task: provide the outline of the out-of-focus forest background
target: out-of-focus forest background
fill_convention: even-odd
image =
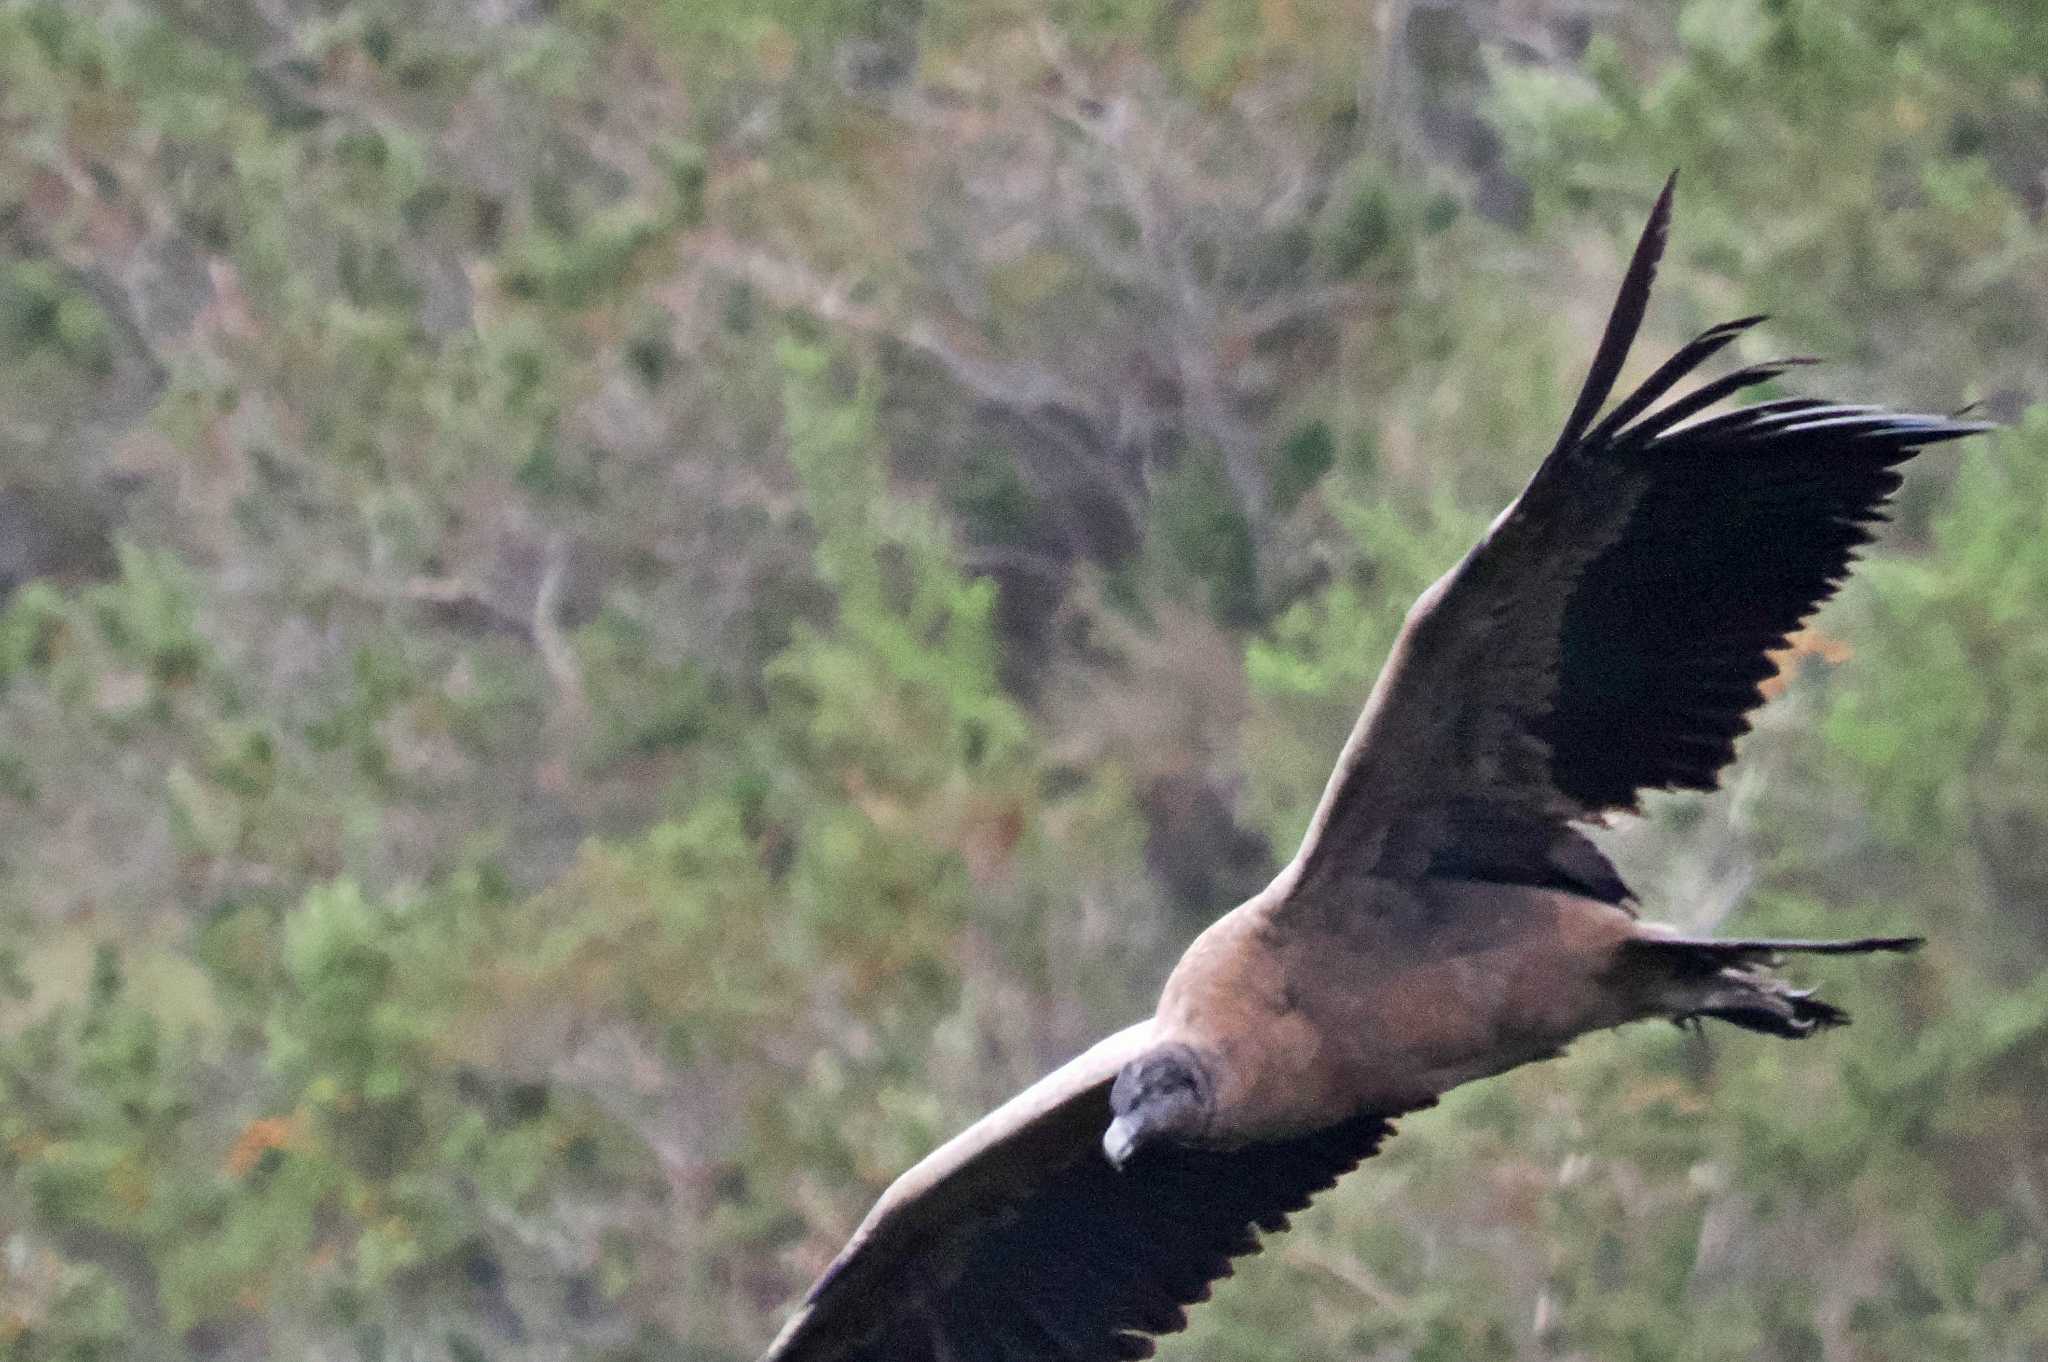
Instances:
[[[1284,861],[1404,607],[1515,490],[1560,424],[1656,185],[1682,167],[1677,227],[1637,372],[1697,328],[1754,309],[1775,314],[1742,353],[1821,352],[1810,390],[1945,411],[1974,400],[2009,429],[1921,461],[1880,548],[1799,645],[1720,795],[1666,800],[1607,839],[1656,915],[1750,933],[1928,932],[1919,958],[1818,970],[1858,1024],[1805,1046],[1641,1027],[1446,1101],[1243,1271],[1165,1355],[1223,1362],[1508,1359],[2048,1359],[2048,176],[2048,9],[1975,0],[0,0],[0,1344],[9,1358],[747,1359],[887,1181],[940,1138],[1099,1034],[1141,1016],[1180,946]]]

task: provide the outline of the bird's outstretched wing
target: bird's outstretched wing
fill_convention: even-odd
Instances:
[[[926,1158],[890,1187],[772,1345],[762,1362],[1094,1362],[1151,1356],[1154,1336],[1184,1328],[1186,1306],[1208,1297],[1211,1281],[1231,1274],[1230,1258],[1258,1250],[1258,1231],[1284,1229],[1289,1215],[1375,1150],[1391,1128],[1382,1116],[1363,1116],[1315,1134],[1221,1153],[1162,1145],[1145,1148],[1118,1172],[1103,1155],[1100,1141],[1110,1116],[1108,1092],[1120,1065],[1144,1049],[1153,1025],[1148,1021],[1119,1033],[1026,1090]]]
[[[1619,878],[1571,823],[1633,808],[1646,789],[1712,789],[1790,633],[1838,586],[1900,479],[1894,468],[1925,446],[1986,430],[1980,423],[1802,398],[1767,401],[1694,422],[1710,405],[1805,361],[1791,359],[1745,367],[1653,408],[1760,316],[1717,325],[1682,348],[1602,418],[1601,413],[1641,323],[1667,231],[1674,183],[1666,183],[1637,247],[1583,389],[1558,440],[1523,492],[1464,559],[1416,602],[1330,780],[1301,849],[1283,877],[1287,906],[1346,903],[1354,876],[1439,874],[1559,887],[1619,902],[1627,896]]]

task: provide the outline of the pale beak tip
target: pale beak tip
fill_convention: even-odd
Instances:
[[[1110,1164],[1119,1171],[1124,1168],[1136,1146],[1136,1130],[1122,1117],[1118,1117],[1108,1127],[1102,1139],[1103,1151]]]

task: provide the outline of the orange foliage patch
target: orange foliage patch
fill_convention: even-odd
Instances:
[[[1798,631],[1789,638],[1785,647],[1768,655],[1777,668],[1776,674],[1761,682],[1759,688],[1765,699],[1773,699],[1784,693],[1805,658],[1816,657],[1831,665],[1839,664],[1852,656],[1852,649],[1844,642],[1813,628]]]
[[[270,1149],[292,1149],[299,1141],[301,1134],[296,1116],[258,1118],[247,1123],[225,1159],[228,1173],[238,1177],[247,1175]]]

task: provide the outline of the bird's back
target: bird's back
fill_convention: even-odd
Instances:
[[[1229,1126],[1212,1134],[1226,1145],[1311,1131],[1365,1110],[1403,1110],[1429,1100],[1459,1083],[1554,1054],[1574,1036],[1629,1020],[1638,1004],[1609,986],[1619,949],[1639,928],[1631,913],[1605,902],[1553,889],[1462,880],[1354,881],[1347,903],[1309,914],[1294,913],[1286,930],[1275,929],[1263,895],[1219,920],[1189,952],[1164,989],[1158,1014],[1159,1034],[1224,1055],[1218,1109],[1231,1113]]]

